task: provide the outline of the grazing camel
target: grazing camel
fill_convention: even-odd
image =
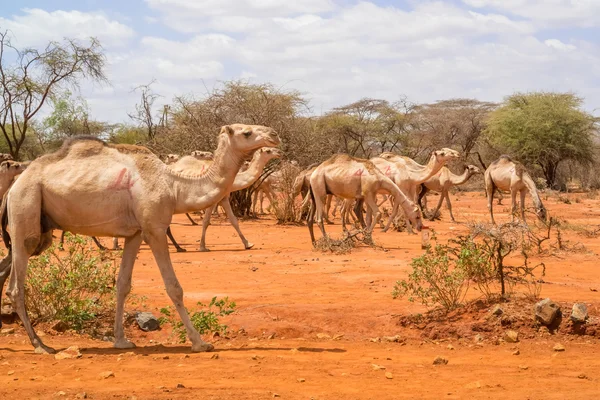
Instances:
[[[254,125],[236,124],[222,127],[214,162],[203,176],[173,172],[149,150],[141,146],[108,144],[95,138],[76,138],[66,141],[57,152],[43,156],[32,162],[10,189],[2,204],[1,211],[2,234],[9,253],[0,263],[0,272],[12,268],[8,294],[37,353],[50,353],[55,351],[44,344],[33,329],[25,308],[25,280],[30,256],[38,255],[52,243],[52,229],[60,229],[91,236],[125,237],[125,244],[117,282],[116,309],[114,332],[114,348],[123,349],[135,347],[125,337],[123,327],[124,302],[131,288],[132,269],[143,238],[147,242],[155,258],[164,281],[167,292],[179,314],[192,344],[192,352],[209,351],[214,347],[205,342],[193,326],[183,301],[183,290],[174,272],[168,248],[166,233],[173,215],[205,208],[221,200],[230,190],[241,164],[250,153],[261,147],[276,147],[281,140],[272,128]]]
[[[453,174],[447,167],[443,167],[440,171],[426,181],[421,186],[421,191],[419,195],[419,204],[422,209],[426,209],[426,202],[424,208],[422,201],[427,201],[425,196],[428,191],[440,192],[440,198],[437,206],[433,212],[430,218],[432,221],[434,219],[442,205],[443,200],[446,199],[446,203],[452,222],[456,222],[453,215],[449,192],[450,188],[466,183],[473,175],[480,174],[482,173],[480,169],[472,164],[465,167],[464,172],[460,175]]]
[[[384,231],[388,229],[389,225],[398,212],[398,207],[402,206],[407,217],[419,232],[422,226],[420,209],[398,189],[394,182],[377,169],[373,163],[368,160],[358,159],[345,154],[338,154],[325,161],[314,170],[310,177],[310,194],[312,205],[307,222],[312,242],[315,243],[313,225],[315,214],[323,236],[326,237],[323,214],[326,195],[331,194],[346,199],[357,200],[356,205],[362,206],[363,199],[372,212],[374,217],[371,224],[367,228],[368,233],[372,231],[380,213],[376,201],[376,196],[379,191],[386,191],[394,197],[395,202],[392,214]],[[342,212],[342,225],[345,232],[345,214]]]
[[[255,152],[250,163],[245,163],[246,168],[240,169],[231,188],[231,192],[244,189],[252,185],[260,176],[265,166],[271,159],[280,158],[283,154],[278,148],[261,148]],[[231,207],[228,193],[221,201],[206,209],[204,216],[202,227],[202,235],[200,243],[200,251],[205,252],[210,251],[206,247],[206,232],[210,223],[213,209],[220,205],[224,210],[229,220],[241,239],[245,249],[251,249],[254,245],[248,241],[240,230],[238,220]],[[170,227],[167,232],[174,245],[179,251],[180,247],[170,233]],[[195,171],[191,169],[186,172]]]
[[[371,159],[380,170],[394,181],[400,190],[412,201],[417,202],[417,187],[435,174],[449,161],[459,158],[459,153],[453,149],[443,148],[440,150],[433,151],[427,164],[422,165],[407,157],[400,156],[390,152],[384,152],[379,156]],[[396,169],[392,169],[390,165],[381,163],[380,159],[395,163]]]
[[[510,191],[512,202],[512,222],[514,222],[516,209],[516,197],[518,192],[520,195],[520,206],[522,222],[526,224],[524,207],[526,192],[530,193],[536,211],[536,215],[540,220],[545,221],[547,216],[547,212],[539,196],[534,182],[522,164],[512,160],[509,156],[504,155],[490,164],[484,174],[487,199],[492,223],[495,224],[493,213],[493,197],[496,190]]]

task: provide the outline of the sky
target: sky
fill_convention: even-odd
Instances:
[[[81,83],[81,96],[87,99],[93,118],[111,122],[126,122],[138,99],[134,88],[154,81],[153,90],[160,95],[157,105],[171,102],[173,96],[188,95],[201,96],[223,81],[242,79],[252,83],[269,82],[282,89],[298,90],[310,99],[313,113],[318,114],[365,97],[379,98],[394,101],[405,96],[409,101],[420,103],[458,97],[497,101],[516,91],[571,91],[584,98],[586,109],[600,116],[600,0],[448,0],[444,1],[384,0],[363,1],[341,0],[0,0],[0,31],[8,30],[16,47],[43,47],[50,41],[67,37],[85,40],[92,36],[99,39],[105,51],[109,84]]]

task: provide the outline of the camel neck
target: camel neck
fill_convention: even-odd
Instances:
[[[231,192],[244,189],[248,187],[254,183],[258,179],[262,173],[264,167],[268,161],[259,156],[260,157],[253,158],[247,170],[239,173],[236,176],[231,189]]]
[[[460,175],[452,174],[454,173],[450,172],[450,180],[453,185],[461,185],[468,181],[472,175],[469,172],[468,168],[465,168],[464,172]]]
[[[412,172],[413,178],[416,183],[422,183],[426,181],[434,175],[441,169],[443,165],[437,162],[435,155],[432,155],[426,165],[422,165],[415,162],[415,163],[411,165],[407,164],[408,169]]]
[[[170,175],[173,180],[173,185],[176,201],[175,214],[201,210],[206,208],[218,202],[229,193],[236,176],[243,162],[245,154],[231,148],[228,135],[221,135],[218,148],[215,152],[214,160],[208,169],[204,173],[190,172],[180,172],[170,171]]]
[[[536,209],[539,209],[543,207],[542,202],[539,196],[535,183],[528,173],[524,172],[522,177],[523,181],[523,182],[527,188],[532,198],[532,200]]]

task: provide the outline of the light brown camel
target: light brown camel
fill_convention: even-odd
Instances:
[[[446,203],[452,222],[456,222],[453,215],[449,192],[452,187],[464,184],[473,176],[482,173],[478,167],[473,165],[467,165],[462,174],[458,175],[451,172],[447,167],[443,167],[440,171],[426,181],[421,186],[421,191],[419,195],[419,204],[422,209],[426,209],[426,194],[428,191],[432,191],[440,193],[440,198],[437,206],[433,212],[430,219],[433,220],[441,207],[444,199],[446,199]]]
[[[122,349],[135,347],[125,337],[123,327],[123,309],[125,300],[130,290],[133,266],[143,238],[148,244],[155,258],[166,286],[166,290],[181,318],[194,352],[209,351],[214,346],[203,341],[191,322],[183,301],[183,291],[174,272],[168,248],[166,233],[174,214],[205,208],[221,200],[230,190],[240,166],[250,153],[261,147],[273,147],[279,144],[279,138],[272,128],[253,125],[235,124],[222,127],[219,137],[219,144],[212,167],[202,176],[174,173],[148,149],[139,146],[107,144],[97,139],[79,138],[66,141],[58,151],[33,161],[11,188],[2,204],[1,217],[3,238],[10,253],[0,263],[0,272],[12,268],[8,294],[37,353],[55,352],[52,348],[45,346],[33,329],[25,308],[25,281],[29,257],[40,253],[52,243],[52,229],[67,230],[74,233],[93,236],[126,237],[117,283],[116,308],[114,333],[115,339],[114,347]]]
[[[0,199],[4,197],[5,194],[8,190],[17,176],[23,172],[27,167],[28,163],[23,163],[10,160],[0,162]]]
[[[367,207],[371,209],[373,216],[372,222],[366,229],[371,233],[380,213],[377,206],[376,197],[378,192],[385,191],[394,197],[395,203],[386,230],[398,211],[398,207],[402,206],[407,217],[417,230],[421,230],[422,220],[419,208],[398,189],[394,182],[377,169],[373,163],[368,160],[358,159],[345,154],[341,154],[333,156],[318,166],[310,176],[310,196],[313,202],[308,219],[308,227],[312,242],[315,242],[313,227],[315,214],[323,236],[326,237],[323,215],[326,195],[331,194],[345,199],[360,200],[355,203],[362,208],[362,200],[366,202]],[[345,231],[345,216],[342,212],[342,226]]]
[[[293,188],[293,192],[294,198],[300,194],[303,199],[308,192],[310,187],[310,177],[312,173],[320,163],[314,163],[309,166],[305,169],[300,172],[296,177],[294,181]],[[325,223],[330,224],[334,224],[329,218],[329,214],[333,197],[332,195],[327,195],[324,215]],[[333,216],[335,217],[337,207],[341,204],[346,202],[340,200],[339,198],[336,198],[336,204],[334,205]],[[301,219],[303,212],[304,207],[300,207],[299,212],[298,219]]]
[[[256,151],[253,156],[251,162],[245,162],[245,168],[240,169],[231,188],[231,192],[244,189],[252,185],[260,176],[265,166],[271,159],[280,158],[283,154],[278,148],[261,148]],[[229,193],[219,202],[205,210],[202,227],[202,235],[200,243],[200,251],[204,252],[209,251],[206,247],[206,232],[208,228],[212,214],[212,210],[219,205],[224,209],[229,220],[241,239],[245,249],[251,249],[254,245],[247,240],[241,231],[238,220],[231,207]],[[170,234],[170,237],[177,249],[181,248]],[[193,168],[181,172],[193,172],[198,170]],[[167,233],[169,236],[170,227]]]
[[[512,221],[514,222],[516,210],[516,201],[517,192],[520,196],[520,209],[522,222],[526,224],[524,208],[526,193],[530,193],[537,215],[540,220],[545,221],[547,216],[547,212],[539,196],[534,182],[522,164],[514,161],[509,156],[503,155],[497,160],[491,163],[484,174],[486,192],[491,221],[495,224],[493,213],[493,197],[496,190],[510,191],[512,202]]]

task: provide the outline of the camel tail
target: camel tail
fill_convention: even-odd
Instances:
[[[0,208],[0,215],[2,230],[2,238],[6,248],[10,252],[11,248],[12,248],[10,235],[7,230],[8,222],[8,192],[2,200]]]
[[[309,189],[306,194],[301,205],[301,209],[305,209],[304,208],[312,198],[314,201],[314,196],[312,192],[312,187],[309,186]]]

